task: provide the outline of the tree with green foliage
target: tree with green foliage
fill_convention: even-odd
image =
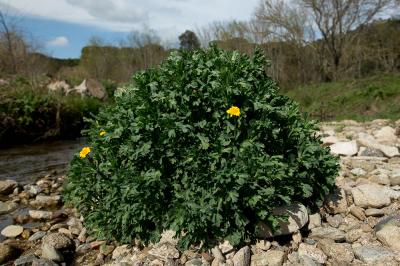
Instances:
[[[200,47],[200,43],[196,35],[193,31],[187,30],[179,36],[180,44],[181,49],[190,49],[188,50],[199,49]]]

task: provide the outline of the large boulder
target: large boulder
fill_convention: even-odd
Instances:
[[[308,220],[308,212],[306,207],[300,203],[294,203],[291,205],[282,207],[278,207],[273,211],[274,215],[281,216],[288,216],[288,221],[279,221],[279,225],[277,231],[273,232],[265,223],[261,222],[258,223],[256,229],[258,238],[266,238],[278,236],[283,235],[287,235],[295,232],[300,229],[307,224]]]
[[[400,227],[393,225],[386,225],[378,231],[377,230],[376,235],[379,241],[390,248],[395,251],[400,252]]]

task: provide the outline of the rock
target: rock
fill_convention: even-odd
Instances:
[[[289,217],[287,221],[279,221],[279,227],[276,232],[272,232],[268,226],[264,222],[259,222],[256,227],[257,236],[260,238],[266,238],[283,235],[287,235],[300,230],[303,226],[307,224],[308,220],[308,213],[307,208],[303,205],[299,203],[295,203],[285,207],[280,207],[276,208],[273,212],[275,215],[280,216],[286,215]]]
[[[358,177],[360,176],[364,176],[368,173],[366,171],[361,168],[355,168],[350,171],[353,175]]]
[[[346,233],[345,238],[346,242],[351,244],[352,243],[356,242],[362,235],[363,234],[363,230],[361,229],[353,229]]]
[[[0,243],[0,264],[2,265],[7,262],[13,259],[17,256],[19,252],[15,248],[11,246],[6,244]]]
[[[83,228],[80,233],[78,237],[77,238],[80,242],[84,243],[86,240],[87,229],[85,228]]]
[[[251,256],[251,266],[266,266],[264,265],[273,266],[280,266],[282,265],[284,260],[285,254],[283,251],[279,250],[268,250],[267,252],[258,254]]]
[[[388,259],[393,259],[395,255],[394,253],[387,249],[379,246],[365,245],[366,246],[362,246],[354,247],[353,250],[356,258],[359,259],[365,263],[375,264],[376,263],[381,262]]]
[[[378,222],[375,226],[375,232],[379,231],[380,230],[384,227],[388,225],[391,225],[400,227],[400,215],[393,215],[395,216],[390,216],[386,217]]]
[[[42,238],[46,235],[46,232],[42,231],[39,231],[35,233],[29,237],[28,241],[32,241],[32,242]]]
[[[319,213],[314,213],[316,214],[309,215],[309,219],[308,230],[314,229],[314,228],[322,226],[321,225],[321,217]]]
[[[36,185],[29,185],[31,184],[24,186],[24,190],[31,196],[36,196],[44,190],[40,187]]]
[[[75,245],[74,241],[67,236],[63,234],[59,233],[51,233],[43,238],[42,243],[42,258],[49,259],[55,261],[61,262],[65,259],[72,259],[75,249]]]
[[[68,93],[70,90],[70,86],[66,81],[62,80],[56,80],[47,85],[47,89],[52,92],[55,92],[63,94],[68,94]]]
[[[374,135],[378,142],[382,143],[383,144],[387,144],[389,145],[397,142],[396,130],[393,128],[389,126],[384,126],[386,127],[383,127],[379,130],[374,133]]]
[[[400,227],[392,225],[386,225],[378,231],[377,230],[376,235],[379,241],[390,248],[395,251],[400,252]]]
[[[321,138],[322,143],[323,141],[324,146],[328,146],[334,144],[338,142],[340,142],[340,141],[337,137],[333,136],[329,136],[327,137]]]
[[[212,254],[217,261],[218,259],[218,262],[225,262],[225,258],[222,253],[219,247],[217,246],[213,248],[212,247],[211,252]]]
[[[62,262],[64,261],[64,257],[62,253],[56,249],[54,247],[47,244],[43,244],[42,247],[42,257],[53,261]]]
[[[7,195],[12,193],[17,186],[19,184],[16,181],[12,180],[0,180],[0,194]]]
[[[390,180],[388,175],[383,173],[380,174],[376,175],[374,175],[370,176],[368,180],[370,180],[372,182],[383,185],[390,185]]]
[[[351,245],[346,243],[336,243],[331,240],[324,239],[320,241],[319,242],[317,246],[321,248],[324,253],[330,258],[334,260],[336,265],[347,265],[351,263],[354,259],[354,254]]]
[[[219,246],[218,246],[222,253],[225,254],[229,253],[234,250],[234,247],[229,243],[230,242],[225,240],[224,242],[219,244]]]
[[[60,203],[61,199],[61,195],[60,197],[59,195],[53,196],[37,195],[35,199],[36,200],[31,201],[30,204],[35,207],[41,208],[48,207],[52,207],[56,206]]]
[[[356,155],[358,151],[358,147],[356,141],[351,141],[347,142],[337,142],[330,146],[331,153],[338,155],[351,156]]]
[[[2,235],[8,238],[14,238],[20,235],[23,231],[23,227],[18,225],[10,225],[6,227],[1,231],[1,235]]]
[[[70,92],[75,92],[81,95],[87,95],[92,96],[101,100],[106,100],[107,98],[107,93],[103,86],[97,81],[93,79],[85,79],[81,84],[73,88]]]
[[[28,212],[30,217],[35,220],[48,220],[52,219],[53,215],[53,213],[49,211],[30,210],[29,210]]]
[[[40,259],[33,254],[27,254],[29,255],[24,255],[20,257],[14,261],[14,266],[28,266],[32,265],[38,261]]]
[[[203,263],[202,259],[197,258],[195,259],[190,260],[185,263],[185,266],[205,266],[209,264]]]
[[[266,240],[257,240],[255,247],[260,250],[265,251],[269,250],[271,247],[271,242]]]
[[[380,150],[368,147],[360,147],[360,149],[358,155],[359,156],[376,157],[384,157],[384,155]]]
[[[345,191],[342,189],[338,189],[337,187],[332,193],[328,195],[325,201],[325,205],[324,206],[328,213],[332,214],[336,214],[345,213],[347,210],[347,205],[348,207]]]
[[[380,150],[385,156],[390,158],[395,156],[399,156],[399,151],[397,147],[390,146],[381,144],[378,142],[371,136],[365,133],[361,132],[362,133],[359,133],[358,139],[357,141],[360,146],[363,146]]]
[[[391,186],[395,186],[400,185],[400,169],[395,169],[397,170],[394,170],[392,174],[390,176],[390,184]]]
[[[371,208],[369,210],[368,208],[365,212],[365,215],[368,216],[383,216],[385,214],[383,209],[379,209]]]
[[[251,252],[249,247],[247,246],[246,246],[242,248],[234,255],[233,260],[233,262],[234,266],[249,266],[250,264]]]
[[[329,225],[333,227],[338,228],[344,221],[343,217],[339,214],[337,214],[333,216],[328,216],[326,219]]]
[[[91,95],[91,96],[101,100],[106,100],[107,98],[107,93],[105,89],[101,83],[96,80],[92,79],[88,79],[86,80],[86,84],[88,91],[89,95]]]
[[[364,208],[372,207],[374,208],[378,208],[386,206],[390,204],[391,202],[390,196],[387,193],[387,188],[376,184],[364,184],[351,189],[355,205]]]
[[[340,242],[345,240],[345,234],[343,231],[336,228],[330,227],[319,227],[311,230],[310,238],[315,239],[319,239],[324,238],[331,239],[337,242]]]
[[[18,204],[14,202],[4,202],[0,201],[0,215],[6,214],[11,212],[17,209],[18,208]]]
[[[315,246],[314,245],[310,245],[303,243],[302,242],[299,246],[298,251],[299,256],[306,256],[311,258],[315,261],[319,263],[323,264],[327,261],[327,257],[323,252],[323,251],[319,249]]]
[[[166,243],[160,243],[155,245],[148,253],[159,258],[165,261],[165,260],[172,259],[178,259],[180,255],[179,256],[179,252],[174,245],[168,242],[164,242]]]
[[[366,219],[366,216],[363,209],[357,206],[355,206],[353,205],[350,209],[350,213],[360,220],[363,221]]]

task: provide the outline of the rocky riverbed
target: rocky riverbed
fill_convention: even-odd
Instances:
[[[309,265],[400,265],[400,121],[375,120],[367,123],[358,123],[354,121],[346,121],[323,124],[320,131],[324,145],[329,146],[332,152],[341,156],[341,170],[336,182],[337,188],[326,200],[325,205],[316,213],[310,213],[299,203],[276,211],[289,214],[289,221],[282,223],[280,232],[273,234],[266,228],[260,231],[260,240],[238,250],[234,248],[226,241],[208,251],[201,253],[195,248],[181,252],[176,248],[176,242],[171,231],[165,232],[159,243],[144,247],[137,243],[130,245],[120,245],[88,235],[81,218],[74,209],[63,206],[61,193],[66,177],[55,174],[48,175],[31,184],[23,186],[12,180],[0,180],[0,227],[1,231],[0,256],[0,264],[9,265],[177,265],[195,266],[206,265],[216,266]]]

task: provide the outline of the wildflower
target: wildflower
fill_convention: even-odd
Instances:
[[[99,135],[101,136],[99,137],[101,137],[107,134],[107,132],[103,130],[102,130]]]
[[[239,107],[235,106],[230,107],[226,112],[230,115],[230,117],[236,116],[240,116],[240,111]]]
[[[91,151],[90,147],[84,147],[80,152],[80,156],[81,158],[85,158]]]

